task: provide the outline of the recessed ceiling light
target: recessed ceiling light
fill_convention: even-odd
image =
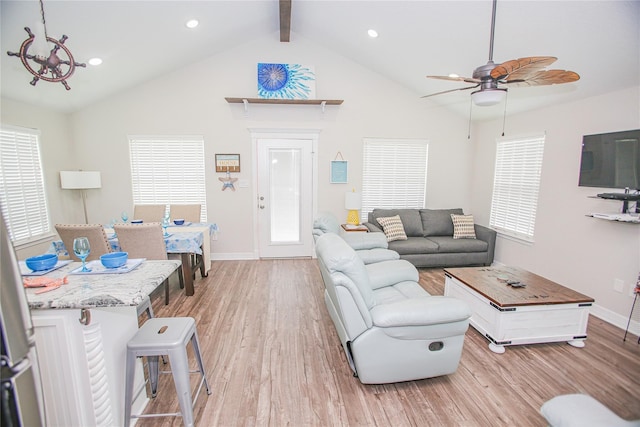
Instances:
[[[448,77],[453,78],[459,78],[460,76],[454,73],[452,73],[448,75]]]
[[[370,29],[369,29],[367,33],[371,38],[375,38],[378,37],[378,32],[376,30]]]
[[[88,62],[89,64],[95,66],[102,64],[102,62],[103,62],[101,58],[92,58],[88,60]]]
[[[185,24],[187,27],[192,29],[197,27],[199,25],[199,21],[195,19],[190,19],[192,20],[188,20]]]

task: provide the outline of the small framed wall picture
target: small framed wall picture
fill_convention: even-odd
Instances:
[[[348,162],[344,160],[332,160],[331,162],[330,179],[330,183],[335,184],[346,184],[348,181]]]
[[[215,170],[222,173],[227,172],[240,172],[240,154],[215,154]]]

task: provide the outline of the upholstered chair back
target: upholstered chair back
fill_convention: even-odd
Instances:
[[[197,223],[201,222],[201,205],[197,204],[170,204],[170,215],[171,219],[183,219],[189,222]]]
[[[90,253],[86,261],[99,259],[101,255],[111,252],[111,247],[107,239],[103,226],[100,224],[56,224],[55,227],[71,259],[75,261],[81,261],[74,253],[73,248],[73,242],[76,237],[87,237],[90,245]]]
[[[144,222],[161,222],[165,215],[166,209],[166,205],[162,204],[157,204],[153,205],[134,205],[134,214],[131,220],[141,220]]]
[[[128,253],[128,258],[145,258],[151,260],[168,260],[163,233],[162,225],[156,222],[154,223],[132,224],[114,224],[114,230],[118,238],[121,250]]]

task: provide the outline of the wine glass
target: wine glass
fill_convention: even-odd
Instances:
[[[126,223],[128,219],[128,215],[126,211],[122,211],[121,215],[122,221]]]
[[[74,239],[73,245],[73,249],[76,256],[82,260],[82,272],[90,272],[91,270],[87,268],[85,262],[90,252],[90,246],[89,241],[87,237],[79,237]]]
[[[169,224],[169,218],[170,217],[166,216],[162,219],[162,227],[164,231],[163,236],[164,237],[169,237],[169,235],[167,231],[167,228]]]

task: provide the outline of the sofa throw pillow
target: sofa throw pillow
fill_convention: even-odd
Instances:
[[[399,215],[396,215],[392,217],[381,217],[377,218],[378,223],[382,226],[388,242],[399,240],[408,240],[401,220]]]
[[[476,239],[474,224],[474,220],[473,215],[461,215],[451,214],[451,218],[453,223],[454,230],[453,237],[455,239],[463,239],[467,238],[472,239]]]

